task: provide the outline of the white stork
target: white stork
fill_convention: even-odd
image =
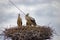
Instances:
[[[26,25],[32,26],[30,25],[36,26],[36,24],[35,19],[29,16],[29,14],[26,14],[25,18],[26,20]]]

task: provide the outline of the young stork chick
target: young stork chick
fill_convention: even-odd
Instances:
[[[20,14],[18,14],[17,24],[19,28],[22,27],[22,20],[20,16]]]

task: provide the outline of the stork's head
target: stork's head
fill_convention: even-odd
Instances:
[[[20,16],[20,14],[17,15]]]
[[[26,16],[29,16],[29,13],[27,13]]]

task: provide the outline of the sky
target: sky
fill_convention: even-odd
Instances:
[[[39,25],[43,25],[48,26],[48,25],[54,29],[55,29],[55,30],[58,35],[54,35],[53,39],[51,40],[60,40],[60,30],[59,32],[60,26],[60,0],[11,0],[14,4],[26,14],[29,13],[31,17],[35,18],[37,24]],[[17,26],[16,20],[17,22],[17,16],[19,12],[23,21],[23,25],[25,25],[26,21],[24,17],[24,14],[20,11],[13,5],[8,1],[10,0],[0,0],[0,30],[4,29],[2,28],[7,28],[15,26]]]

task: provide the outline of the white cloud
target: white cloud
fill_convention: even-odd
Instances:
[[[0,3],[3,4],[8,4],[9,1],[7,0],[0,0]]]
[[[60,9],[60,2],[53,1],[52,4],[52,6],[58,9]]]
[[[53,9],[53,14],[58,17],[60,17],[60,3],[55,1],[53,1],[51,5],[52,5]]]

